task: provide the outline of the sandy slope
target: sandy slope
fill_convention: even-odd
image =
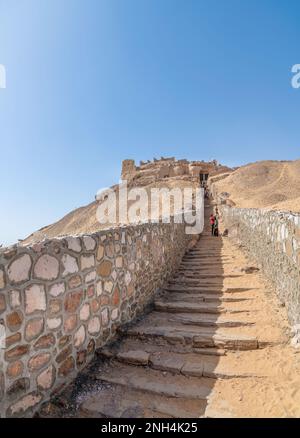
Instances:
[[[263,161],[250,164],[241,167],[235,171],[226,178],[216,183],[216,186],[219,193],[226,192],[230,194],[230,199],[234,201],[238,207],[259,208],[266,208],[288,210],[300,212],[300,160],[295,161]]]

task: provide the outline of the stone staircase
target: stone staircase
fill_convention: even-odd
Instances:
[[[251,285],[257,273],[246,274],[240,267],[240,262],[235,249],[227,238],[211,236],[207,228],[197,244],[186,253],[175,275],[155,298],[153,311],[135,323],[120,329],[120,338],[113,344],[98,351],[96,359],[63,394],[42,409],[39,416],[110,417],[166,417],[205,417],[209,397],[219,379],[227,380],[231,386],[234,380],[239,385],[242,379],[255,379],[255,383],[271,377],[263,373],[263,367],[255,366],[256,361],[264,360],[263,350],[282,343],[282,339],[265,335],[264,330],[257,330],[260,321],[255,299],[255,288]],[[249,361],[247,356],[250,352],[256,359]],[[211,213],[207,207],[206,217]]]

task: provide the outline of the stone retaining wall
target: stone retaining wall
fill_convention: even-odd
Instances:
[[[249,253],[257,262],[267,277],[273,284],[281,301],[287,308],[288,315],[291,325],[295,325],[300,323],[300,214],[293,214],[288,212],[272,211],[257,209],[251,209],[231,207],[222,203],[219,207],[225,225],[229,230],[229,236],[235,237],[245,246]]]
[[[192,238],[185,234],[184,224],[145,224],[116,228],[85,236],[49,240],[29,247],[17,246],[0,251],[0,327],[5,336],[0,353],[0,411],[2,417],[29,416],[51,395],[60,390],[92,359],[95,349],[104,345],[115,336],[117,327],[134,319],[153,299],[155,292],[175,270]]]

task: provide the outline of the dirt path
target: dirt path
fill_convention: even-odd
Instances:
[[[300,354],[289,346],[288,327],[284,309],[264,282],[258,270],[247,274],[244,269],[254,265],[247,260],[241,251],[225,237],[211,237],[207,228],[196,246],[185,255],[176,274],[156,298],[153,311],[134,324],[122,330],[120,341],[100,351],[92,364],[59,396],[41,410],[40,416],[113,417],[240,417],[289,417],[300,416]],[[206,208],[206,223],[211,209]]]

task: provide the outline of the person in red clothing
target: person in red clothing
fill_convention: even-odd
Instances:
[[[214,229],[215,217],[212,213],[210,216],[211,233],[211,235],[214,235]]]

